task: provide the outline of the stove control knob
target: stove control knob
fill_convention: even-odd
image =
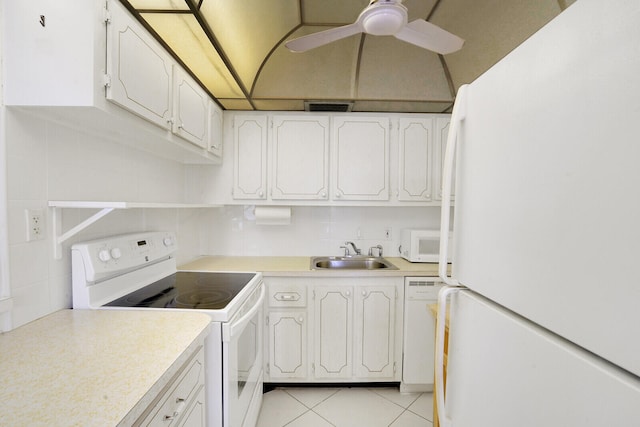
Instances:
[[[107,262],[111,259],[111,255],[108,249],[101,249],[98,254],[98,258],[103,262]]]
[[[173,239],[170,237],[165,237],[163,240],[163,244],[168,247],[173,245]]]
[[[118,259],[122,256],[122,253],[120,249],[116,247],[116,248],[111,249],[110,254],[112,258],[117,260]]]

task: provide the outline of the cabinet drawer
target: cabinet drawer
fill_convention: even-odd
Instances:
[[[306,287],[298,283],[298,280],[292,280],[292,283],[282,283],[268,284],[268,299],[270,307],[306,307]]]
[[[148,426],[167,426],[176,425],[176,423],[184,414],[187,407],[191,408],[192,402],[198,391],[204,384],[204,350],[201,348],[196,356],[191,360],[173,383],[168,388],[148,415],[141,423],[135,425]]]

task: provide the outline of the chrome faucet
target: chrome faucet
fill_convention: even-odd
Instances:
[[[378,257],[382,257],[383,255],[383,248],[381,245],[377,245],[377,246],[370,247],[368,255],[373,257],[373,253],[374,249],[377,249],[378,251]]]
[[[357,248],[353,242],[347,241],[346,243],[345,241],[345,246],[342,246],[340,247],[345,249],[345,256],[349,256],[350,254],[349,250],[349,246],[351,246],[356,255],[361,255],[361,250]]]

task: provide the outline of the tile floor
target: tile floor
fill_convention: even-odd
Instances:
[[[366,388],[362,387],[344,388],[304,387],[286,387],[273,390],[265,393],[257,427],[425,427],[432,427],[433,412],[432,393],[417,393],[401,394],[397,388]]]

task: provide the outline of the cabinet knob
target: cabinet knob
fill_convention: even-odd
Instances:
[[[366,291],[363,290],[362,292],[362,296],[366,296]]]
[[[304,320],[303,317],[299,317],[298,321],[301,323],[303,323]]]
[[[261,196],[261,199],[264,195],[264,192],[262,191],[261,190],[258,194],[260,198]]]
[[[350,291],[346,291],[345,294],[348,298],[351,294]]]

